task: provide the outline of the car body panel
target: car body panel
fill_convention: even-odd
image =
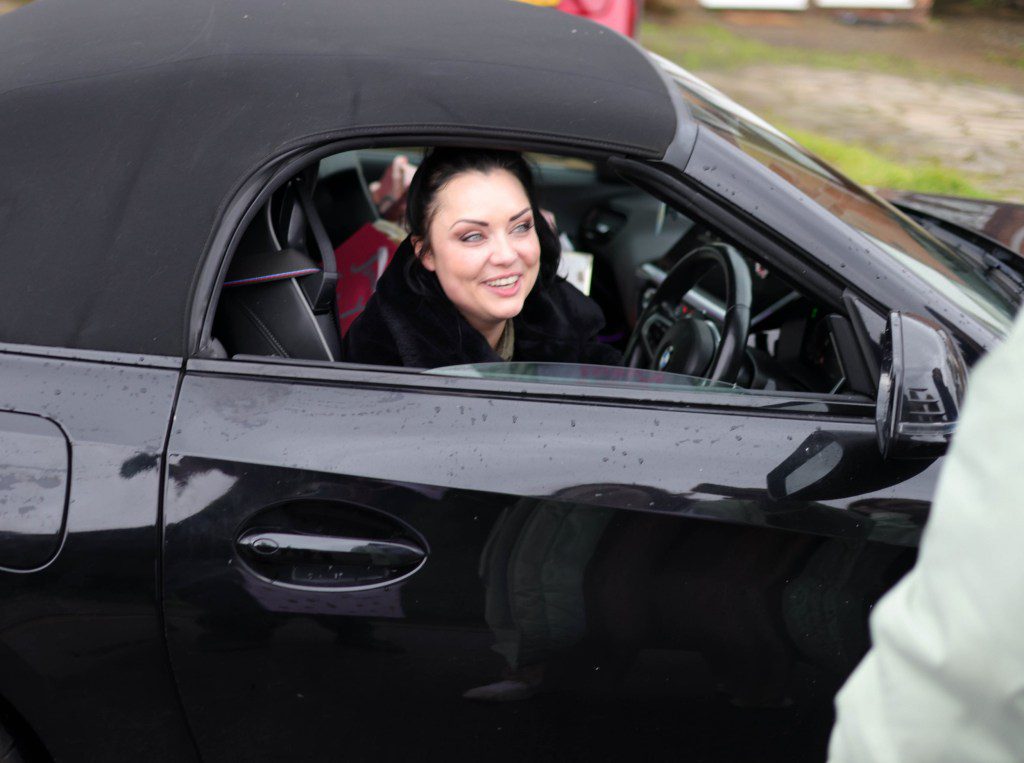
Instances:
[[[42,355],[0,351],[0,410],[44,418],[60,426],[70,445],[70,482],[66,528],[58,554],[47,565],[28,571],[0,570],[0,669],[3,696],[30,725],[56,759],[189,760],[195,753],[181,714],[165,651],[158,594],[158,522],[162,453],[179,374],[177,369],[61,358],[46,350]]]
[[[423,385],[423,376],[382,372],[369,387],[358,369],[321,368],[319,380],[291,381],[280,366],[220,361],[194,363],[182,386],[169,448],[165,511],[165,598],[171,658],[200,748],[211,760],[234,756],[257,760],[394,757],[428,746],[438,755],[516,759],[542,754],[591,756],[640,746],[660,757],[696,733],[668,706],[641,721],[653,702],[677,701],[732,731],[720,754],[754,753],[759,731],[744,739],[745,718],[713,695],[704,658],[739,692],[777,692],[795,678],[789,631],[803,616],[784,602],[804,601],[809,611],[826,604],[807,600],[827,559],[884,556],[874,579],[845,589],[850,624],[910,559],[938,467],[925,461],[871,486],[862,473],[838,468],[843,450],[866,472],[865,454],[878,456],[872,421],[769,409],[748,415],[700,406],[702,393],[690,393],[688,406],[596,405],[577,389],[558,402],[521,392],[515,384],[476,393],[447,378],[448,389]],[[496,604],[479,577],[501,545],[518,541],[534,549],[557,543],[567,522],[581,547],[518,560],[517,575],[557,573],[575,582],[567,608],[586,612],[588,628],[569,639],[555,635],[548,669],[560,675],[559,691],[534,703],[489,708],[462,699],[462,691],[499,679],[503,670],[486,617]],[[265,527],[268,506],[285,513],[313,498],[322,503],[324,534],[355,512],[369,510],[396,527],[410,528],[427,555],[426,564],[398,583],[321,589],[305,583],[315,559],[300,574],[285,566],[277,583],[254,571],[236,544],[247,529]],[[832,645],[796,636],[830,680],[866,645],[864,632],[852,626]],[[776,746],[780,757],[819,749],[830,702],[811,702],[806,717]],[[697,593],[704,584],[729,601],[740,590],[754,590],[750,603],[695,624],[689,619],[710,603]],[[763,553],[728,573],[723,571],[756,547]],[[784,572],[801,581],[786,589]],[[757,674],[748,687],[738,675]],[[644,565],[658,558],[661,573]],[[598,716],[612,725],[595,730]]]

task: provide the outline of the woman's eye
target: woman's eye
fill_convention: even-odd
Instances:
[[[533,227],[533,221],[529,221],[518,224],[513,230],[514,233],[525,233],[530,231]]]
[[[483,240],[483,236],[478,232],[471,232],[464,235],[460,237],[460,241],[467,243],[475,243]]]

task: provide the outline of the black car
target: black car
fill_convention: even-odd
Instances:
[[[910,567],[970,367],[1005,334],[1021,296],[1016,266],[951,248],[684,71],[591,22],[507,0],[356,1],[186,0],[40,0],[0,19],[0,709],[6,760],[571,760],[814,760],[824,758],[834,691],[868,647],[867,616],[875,600]],[[428,370],[354,365],[340,357],[338,287],[353,275],[335,252],[380,215],[366,188],[398,156],[441,145],[500,146],[529,153],[544,203],[590,270],[583,282],[608,319],[602,339],[626,352],[626,367],[512,363]]]

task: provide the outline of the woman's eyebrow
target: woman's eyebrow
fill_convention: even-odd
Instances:
[[[484,227],[489,227],[488,223],[484,221],[475,220],[462,218],[462,219],[457,220],[449,227],[449,231],[458,224],[463,222],[472,224]]]
[[[476,220],[465,218],[460,218],[453,223],[449,228],[449,230],[459,223],[467,223],[484,227],[489,227],[488,223],[484,221]],[[531,211],[531,207],[527,207],[508,219],[511,223]]]

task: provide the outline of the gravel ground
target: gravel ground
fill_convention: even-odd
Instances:
[[[844,25],[823,14],[713,14],[693,8],[674,19],[671,24],[722,24],[736,34],[772,45],[857,54],[890,56],[912,62],[917,75],[865,72],[797,65],[760,65],[725,71],[699,71],[695,72],[745,106],[789,127],[812,131],[871,148],[895,160],[908,163],[937,161],[976,180],[979,188],[1024,202],[1024,14],[1001,17],[949,16],[933,21],[927,27]]]
[[[985,16],[967,12],[951,13],[935,17],[925,26],[898,25],[842,24],[830,16],[819,13],[761,14],[725,13],[716,16],[694,8],[676,19],[682,23],[698,23],[701,19],[723,23],[734,32],[768,44],[848,54],[873,54],[905,59],[935,79],[954,81],[968,79],[982,84],[1009,89],[1024,94],[1024,12]]]
[[[739,102],[786,125],[825,134],[838,139],[875,148],[899,161],[910,163],[935,161],[978,178],[980,186],[1012,198],[1024,200],[1024,95],[981,85],[944,84],[891,75],[789,66],[763,66],[726,73],[704,73],[705,78]]]

